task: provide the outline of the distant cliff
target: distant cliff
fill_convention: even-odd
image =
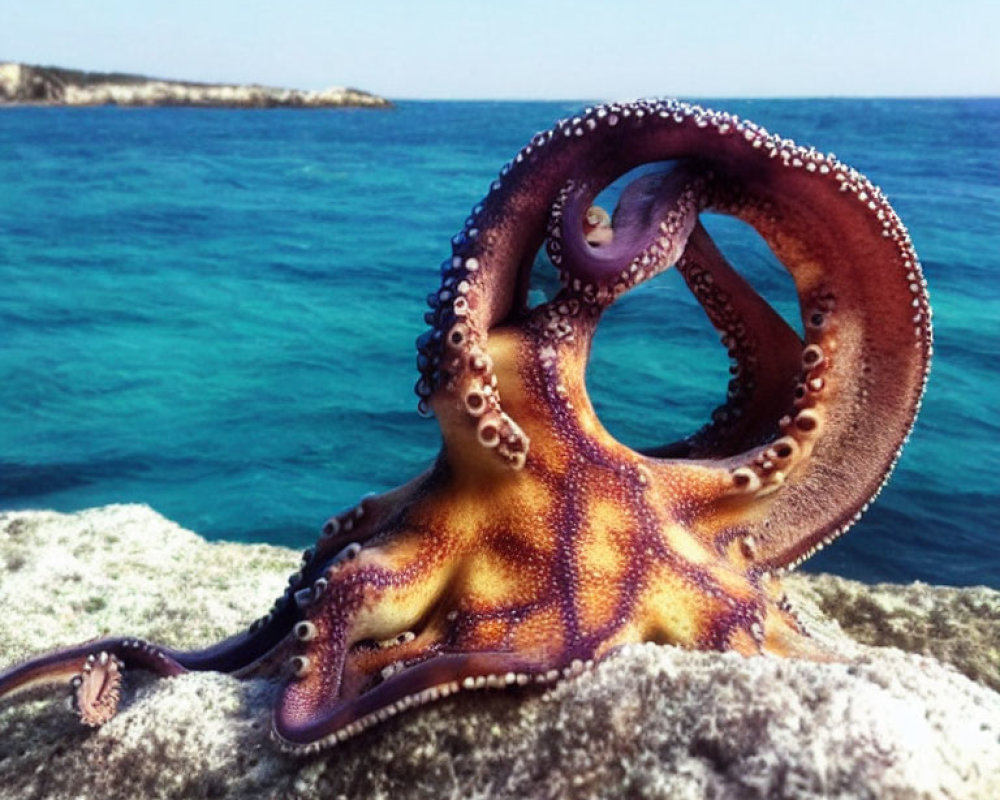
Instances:
[[[384,98],[352,88],[330,88],[318,91],[307,91],[251,85],[214,84],[164,80],[129,74],[88,72],[54,67],[40,67],[11,62],[0,62],[0,106],[22,104],[66,106],[85,106],[108,105],[148,107],[153,106],[180,106],[242,108],[270,108],[275,107],[306,108],[359,107],[386,108],[392,104]]]

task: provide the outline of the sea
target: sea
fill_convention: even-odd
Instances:
[[[390,111],[12,108],[0,111],[0,509],[50,509],[67,512],[110,503],[143,503],[209,538],[307,547],[328,515],[413,477],[433,459],[440,442],[437,424],[416,414],[414,340],[423,330],[424,297],[438,286],[438,264],[450,254],[450,241],[503,165],[535,133],[586,104],[574,102],[400,102]],[[891,482],[856,528],[802,566],[862,580],[1000,586],[1000,99],[891,99],[739,100],[700,100],[843,159],[882,186],[909,229],[927,274],[935,315],[936,355],[923,411]],[[663,444],[695,431],[724,397],[728,363],[723,349],[677,274],[671,271],[624,297],[601,322],[587,379],[598,415],[613,435],[633,446]],[[789,278],[752,231],[728,218],[712,216],[705,222],[727,257],[794,323],[795,305]]]

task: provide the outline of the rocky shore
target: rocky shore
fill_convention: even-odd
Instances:
[[[319,91],[307,91],[251,85],[214,84],[163,80],[128,74],[87,72],[54,67],[34,66],[11,62],[0,63],[0,107],[7,105],[89,106],[112,105],[133,107],[176,106],[239,108],[333,108],[346,107],[387,108],[392,104],[384,98],[355,89],[335,87]]]
[[[158,682],[136,673],[129,676],[119,715],[99,730],[84,729],[66,709],[65,692],[45,692],[26,702],[0,703],[0,798],[241,798],[245,797],[498,798],[991,798],[1000,796],[1000,591],[908,585],[865,585],[829,576],[796,575],[785,586],[815,635],[843,653],[846,662],[830,664],[696,652],[655,645],[629,647],[555,688],[467,692],[401,715],[332,750],[304,759],[282,754],[268,738],[269,711],[276,687],[263,680],[243,682],[218,674],[193,674]],[[112,633],[130,633],[184,648],[213,642],[240,629],[269,607],[298,563],[298,554],[283,548],[208,542],[142,506],[111,506],[70,515],[42,512],[0,513],[0,667],[52,646]]]

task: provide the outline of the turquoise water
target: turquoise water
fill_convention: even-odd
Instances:
[[[577,103],[410,103],[389,112],[340,112],[75,109],[13,109],[0,113],[0,507],[72,510],[112,502],[142,502],[208,537],[306,546],[328,514],[410,478],[434,456],[438,441],[437,426],[415,414],[415,339],[423,330],[423,297],[437,286],[437,265],[449,252],[449,240],[505,161],[535,132],[582,105]],[[998,391],[994,359],[1000,354],[1000,100],[832,101],[712,101],[798,141],[831,151],[881,184],[908,225],[925,266],[936,314],[936,362],[922,416],[891,484],[856,529],[806,565],[862,579],[1000,585]],[[676,275],[668,274],[624,298],[601,327],[588,380],[600,415],[612,432],[631,445],[662,443],[695,430],[724,396],[727,363],[724,351]],[[750,232],[730,220],[713,218],[710,227],[728,257],[786,311],[793,307],[789,280]]]

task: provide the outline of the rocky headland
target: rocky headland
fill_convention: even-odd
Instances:
[[[275,88],[257,85],[233,85],[164,80],[129,74],[90,72],[53,67],[34,66],[11,62],[0,62],[0,107],[12,105],[88,106],[112,105],[134,107],[179,106],[237,108],[333,108],[346,107],[387,108],[392,104],[384,98],[357,89],[337,87],[316,91]]]
[[[99,730],[86,729],[66,709],[66,691],[43,691],[34,700],[0,703],[0,798],[396,798],[898,798],[1000,798],[1000,593],[984,588],[956,589],[919,584],[870,586],[830,576],[794,575],[786,580],[787,591],[815,635],[846,658],[829,664],[689,651],[654,644],[624,648],[584,674],[550,688],[466,692],[396,717],[334,749],[306,758],[283,755],[267,736],[275,686],[265,680],[243,681],[219,674],[191,674],[164,681],[130,673],[119,714]],[[111,633],[131,633],[180,647],[204,646],[240,629],[270,606],[299,562],[298,553],[277,547],[208,542],[142,506],[111,506],[70,515],[47,512],[0,513],[0,667],[46,649]]]

